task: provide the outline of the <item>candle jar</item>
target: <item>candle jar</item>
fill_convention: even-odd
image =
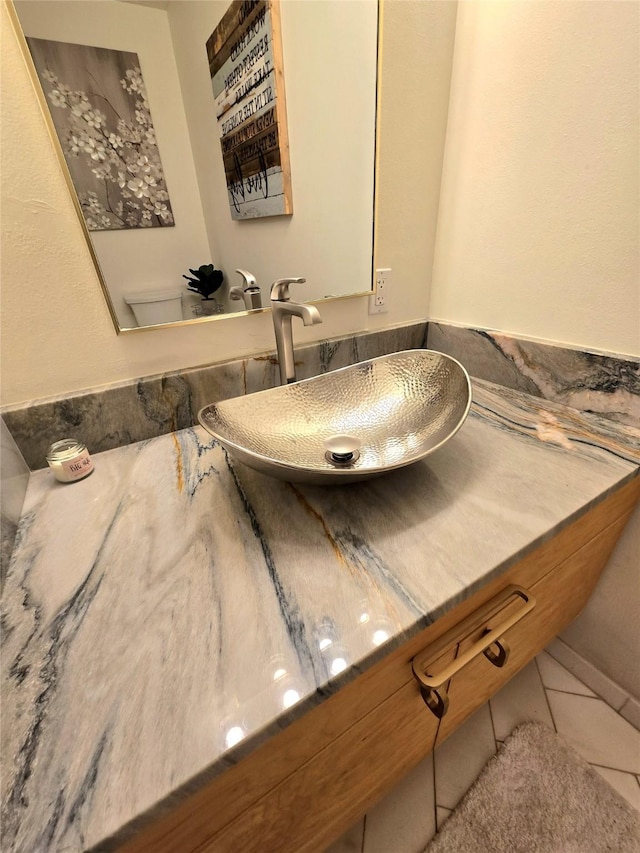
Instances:
[[[94,470],[94,466],[85,444],[73,438],[58,441],[52,444],[46,456],[48,464],[57,480],[66,483],[73,482],[84,478]]]

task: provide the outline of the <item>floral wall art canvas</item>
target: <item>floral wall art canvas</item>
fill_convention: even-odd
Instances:
[[[128,52],[33,38],[27,38],[28,43],[89,231],[98,231],[173,226],[174,220],[145,86],[137,54]]]

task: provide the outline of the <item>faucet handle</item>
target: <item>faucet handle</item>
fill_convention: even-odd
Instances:
[[[272,301],[288,301],[290,297],[288,288],[290,284],[297,284],[304,283],[307,279],[298,277],[300,278],[290,278],[278,279],[272,284],[270,296]]]
[[[252,288],[257,287],[257,282],[255,276],[249,272],[245,270],[241,269],[236,269],[235,271],[240,274],[243,279],[243,289]]]

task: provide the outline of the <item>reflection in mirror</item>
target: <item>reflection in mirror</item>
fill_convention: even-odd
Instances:
[[[206,44],[230,4],[222,0],[14,0],[70,172],[98,268],[118,331],[144,326],[216,318],[269,305],[269,284],[284,276],[304,276],[306,280],[294,297],[305,302],[366,292],[372,287],[372,260],[378,0],[349,3],[335,0],[259,0],[259,4],[277,3],[280,13],[293,214],[237,221],[231,215]],[[210,264],[223,281],[205,296],[193,282]]]

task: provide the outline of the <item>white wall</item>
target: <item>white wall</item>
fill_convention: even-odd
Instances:
[[[391,267],[393,271],[392,302],[394,309],[401,301],[407,309],[414,302],[417,311],[423,298],[429,303],[441,181],[449,101],[449,94],[458,2],[445,0],[386,0],[383,4],[383,72],[381,81],[382,113],[378,144],[379,167],[377,176],[378,200],[376,215],[376,267]]]
[[[277,277],[305,276],[308,281],[294,292],[306,300],[370,290],[372,277],[372,227],[374,175],[377,17],[376,0],[329,2],[322,0],[283,0],[281,5],[283,56],[292,179],[293,215],[241,221],[231,219],[205,44],[229,5],[226,0],[203,3],[196,0],[168,4],[171,32],[214,263],[225,271],[227,287],[242,283],[235,270],[242,267],[254,273],[262,290],[264,305],[269,296],[269,286]]]
[[[182,274],[195,265],[209,262],[210,252],[205,226],[173,52],[167,14],[160,10],[105,0],[94,0],[89,6],[70,0],[17,0],[16,6],[24,32],[33,37],[127,51],[138,54],[146,87],[175,221],[175,227],[92,232],[91,236],[117,314],[123,327],[136,326],[132,312],[122,297],[126,293],[178,288],[187,291]]]
[[[194,325],[116,336],[26,70],[2,2],[2,61],[0,84],[2,88],[2,286],[1,291],[2,403],[11,404],[142,376],[275,349],[270,312],[203,322],[195,320]],[[435,225],[436,198],[439,186],[455,19],[455,4],[443,2],[426,5],[424,19],[417,18],[418,1],[388,3],[385,12],[385,51],[380,159],[379,234],[377,240],[377,264],[394,267],[394,286],[388,314],[369,317],[367,296],[321,304],[322,325],[305,328],[296,323],[294,339],[304,342],[426,318]],[[406,56],[425,56],[429,60],[407,69]],[[397,152],[415,168],[409,181]]]
[[[432,318],[614,352],[640,355],[638,92],[639,6],[636,2],[601,0],[538,0],[534,2],[466,0],[459,5],[449,119],[430,310]]]

